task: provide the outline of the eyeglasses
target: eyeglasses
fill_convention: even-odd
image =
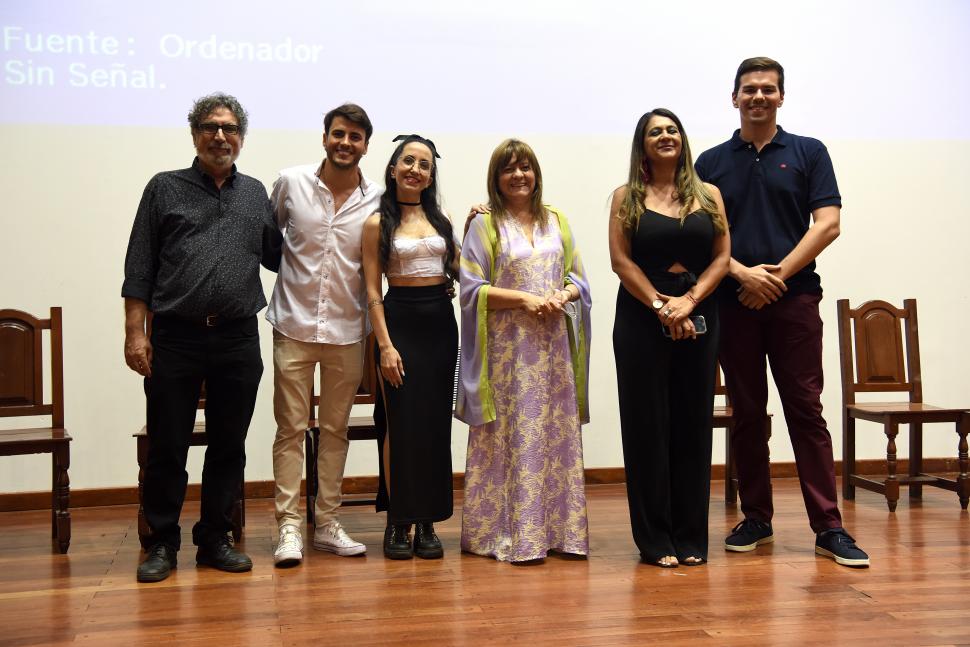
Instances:
[[[220,124],[212,122],[207,122],[199,125],[199,130],[209,135],[214,135],[221,129],[224,135],[228,136],[232,136],[240,134],[240,126],[236,124]]]
[[[430,173],[432,169],[432,163],[427,160],[422,160],[418,161],[414,156],[408,155],[399,159],[399,162],[404,168],[409,169],[413,168],[416,163],[421,172]]]

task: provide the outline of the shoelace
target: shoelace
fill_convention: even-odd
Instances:
[[[732,533],[737,533],[741,529],[747,526],[751,526],[757,529],[764,523],[754,519],[745,519],[740,522],[732,529]]]
[[[848,532],[843,529],[843,530],[830,531],[830,534],[835,535],[837,539],[835,540],[839,543],[843,543],[850,547],[855,547],[856,541]]]

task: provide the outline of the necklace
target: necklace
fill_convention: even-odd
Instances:
[[[420,201],[416,202],[407,202],[398,200],[397,203],[398,205],[409,206],[420,206],[421,202]]]

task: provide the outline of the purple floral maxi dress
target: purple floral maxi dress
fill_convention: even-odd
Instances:
[[[516,221],[505,218],[500,224],[497,237],[493,217],[484,213],[474,220],[463,244],[461,264],[462,356],[461,378],[456,416],[470,425],[465,480],[461,544],[462,550],[514,562],[544,558],[549,550],[584,555],[589,552],[581,432],[581,423],[588,421],[587,392],[590,294],[588,282],[565,217],[553,209],[545,228],[535,227],[532,246]],[[520,290],[544,296],[567,284],[577,285],[581,298],[568,306],[569,315],[537,317],[519,309],[487,310],[488,291],[491,286]]]

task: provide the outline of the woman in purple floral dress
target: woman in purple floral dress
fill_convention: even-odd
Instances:
[[[589,552],[580,425],[588,420],[587,392],[590,298],[588,281],[566,219],[560,212],[542,203],[541,172],[533,150],[522,141],[506,140],[494,151],[489,165],[488,186],[491,212],[480,214],[472,221],[462,248],[460,277],[461,289],[462,365],[457,417],[470,425],[465,481],[461,549],[503,561],[522,562],[543,559],[549,551],[585,555]]]

